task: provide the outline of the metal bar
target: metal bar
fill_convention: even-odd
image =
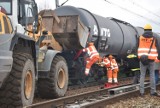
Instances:
[[[139,89],[139,84],[134,84],[136,85],[132,85],[120,87],[111,89],[108,90],[109,94],[110,95],[114,95],[126,92],[132,91],[138,89]],[[149,82],[145,82],[144,85],[145,87],[149,85],[150,83]]]
[[[110,95],[114,95],[126,92],[132,91],[137,89],[137,86],[135,85],[131,85],[129,86],[121,87],[113,89],[109,89],[108,91]]]

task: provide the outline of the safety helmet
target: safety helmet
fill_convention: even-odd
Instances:
[[[110,53],[108,57],[110,58],[114,58],[113,57]]]
[[[152,30],[152,26],[150,24],[146,24],[144,27],[144,30]]]
[[[91,42],[87,45],[92,46],[95,44],[92,42]]]

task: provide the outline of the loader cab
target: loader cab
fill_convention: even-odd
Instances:
[[[36,27],[37,26],[38,18],[37,4],[36,3],[34,0],[0,0],[0,7],[4,8],[6,11],[6,15],[8,15],[8,16],[11,20],[13,27],[13,28],[17,30],[17,32],[24,33],[22,34],[26,33],[27,28],[26,30],[27,25],[33,24]]]
[[[38,20],[38,18],[37,14],[38,16],[37,5],[34,1],[35,0],[20,0],[19,2],[20,6],[19,4],[19,9],[18,20],[21,25],[25,26],[29,24],[34,24],[32,23],[36,20],[34,19]]]
[[[0,35],[3,34],[11,34],[13,31],[12,25],[10,20],[4,13],[0,12]]]

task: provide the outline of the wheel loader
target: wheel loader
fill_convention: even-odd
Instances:
[[[55,40],[52,33],[45,30],[41,24],[41,17],[38,17],[37,5],[34,0],[0,0],[0,12],[1,10],[0,17],[0,106],[4,108],[8,108],[12,107],[19,108],[32,104],[34,96],[35,89],[39,95],[44,98],[55,98],[64,96],[67,90],[68,84],[68,65],[66,59],[64,58],[65,52],[62,51],[62,45]],[[75,35],[81,37],[87,38],[88,34],[88,30],[85,26],[83,27],[76,15],[75,20],[78,23],[74,26],[75,31],[80,30],[85,33],[81,35]],[[59,23],[59,19],[56,15],[52,15],[52,18]]]
[[[34,1],[22,0],[0,0],[0,107],[5,108],[15,107],[16,108],[26,106],[31,104],[33,100],[35,88],[35,82],[37,74],[36,51],[36,45],[35,40],[27,36],[27,28],[26,28],[29,23],[36,22],[37,9],[36,5]]]
[[[28,105],[32,104],[34,96],[34,94],[36,86],[36,82],[38,78],[38,59],[40,50],[39,49],[39,43],[44,39],[41,39],[37,41],[34,37],[35,34],[38,29],[38,16],[37,5],[34,0],[0,0],[0,12],[1,10],[0,17],[0,64],[0,106],[4,108],[11,108],[9,107],[21,108]],[[32,36],[28,37],[31,32]],[[32,25],[31,29],[30,30],[29,26]]]

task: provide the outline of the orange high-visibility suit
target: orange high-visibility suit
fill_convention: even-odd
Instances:
[[[118,70],[118,65],[116,61],[113,57],[112,55],[108,55],[110,56],[108,57],[103,58],[103,62],[102,62],[107,69],[107,71],[108,83],[112,83],[112,77],[114,81],[114,83],[118,83],[117,76],[119,69]]]
[[[99,54],[96,49],[93,43],[89,43],[89,46],[87,48],[83,49],[83,52],[87,52],[89,56],[86,61],[85,75],[88,75],[91,67],[94,63],[98,61],[100,57]]]

